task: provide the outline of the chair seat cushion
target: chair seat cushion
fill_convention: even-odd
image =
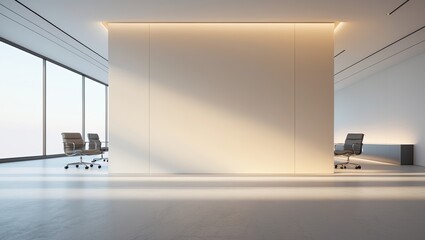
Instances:
[[[101,154],[101,151],[97,149],[86,149],[88,150],[83,150],[82,153],[84,155],[94,155]]]
[[[353,151],[351,150],[335,150],[334,153],[336,155],[340,155],[353,154]]]

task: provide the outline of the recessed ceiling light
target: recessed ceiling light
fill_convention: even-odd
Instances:
[[[108,22],[102,21],[101,24],[105,29],[107,32],[108,30]]]
[[[345,23],[343,22],[338,22],[336,23],[335,24],[334,33],[338,32],[342,27]]]

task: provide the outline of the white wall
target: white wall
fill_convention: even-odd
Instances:
[[[333,146],[330,146],[328,141],[333,138],[333,116],[334,112],[333,101],[334,94],[333,85],[333,50],[333,31],[332,27],[326,24],[295,24],[295,117],[295,173],[317,173],[330,172],[329,167],[333,165]]]
[[[181,25],[164,24],[151,26],[150,37],[151,70],[150,105],[151,173],[179,172],[224,173],[267,173],[292,172],[294,168],[293,161],[286,163],[282,159],[294,159],[294,110],[294,60],[293,55],[294,25],[269,25],[265,27],[238,24],[218,25],[185,24]]]
[[[150,80],[149,75],[149,34],[149,25],[132,25],[128,24],[114,30],[114,35],[110,37],[110,46],[115,46],[118,41],[117,47],[109,47],[109,54],[114,56],[112,71],[110,71],[109,77],[114,80],[112,84],[109,88],[109,143],[113,142],[113,148],[109,153],[109,158],[116,161],[110,161],[110,169],[116,172],[136,173],[143,172],[149,172],[149,84]],[[127,47],[129,46],[138,46],[136,47]]]
[[[110,89],[110,172],[115,173],[302,173],[332,172],[333,120],[333,24],[125,24],[109,24]],[[311,154],[304,154],[306,148]]]
[[[425,101],[425,53],[382,71],[352,85],[335,92],[335,142],[343,142],[348,132],[361,132],[365,133],[364,143],[401,144],[414,144],[414,161],[415,165],[425,166],[425,109],[423,105]]]

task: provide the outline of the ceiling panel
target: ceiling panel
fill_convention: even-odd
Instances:
[[[288,1],[266,0],[155,0],[75,0],[71,1],[63,0],[19,0],[24,4],[97,52],[107,58],[108,54],[107,31],[102,25],[102,21],[119,22],[344,22],[335,33],[335,55],[344,49],[345,51],[335,59],[335,73],[342,70],[406,35],[425,25],[425,0],[411,0],[390,16],[385,14],[402,4],[405,0],[292,0]],[[408,40],[399,42],[392,50],[382,51],[379,55],[362,62],[336,75],[335,81],[340,83],[342,78],[347,82],[357,77],[353,73],[367,67],[369,73],[382,69],[385,64],[375,62],[390,57],[392,61],[386,61],[389,66],[405,59],[408,54],[393,54],[401,49],[407,49],[413,45],[425,39],[423,33],[424,29],[414,35],[414,41]],[[20,11],[25,10],[17,1],[7,0],[13,2]],[[412,56],[423,50],[415,46],[415,53],[408,53]]]

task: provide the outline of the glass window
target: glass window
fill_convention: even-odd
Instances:
[[[105,85],[96,82],[89,78],[85,78],[85,129],[86,133],[96,133],[98,134],[101,141],[105,141],[105,125],[106,121],[105,116],[105,109],[106,105],[105,101],[106,95],[105,91],[106,89]],[[87,134],[85,135],[86,141],[88,141]]]
[[[42,125],[43,116],[42,101],[43,97],[42,82],[42,72],[43,60],[39,58],[2,42],[0,42],[0,134],[0,158],[5,158],[42,155],[43,123]]]
[[[59,66],[47,61],[46,66],[46,137],[46,147],[47,155],[52,154],[59,154],[63,153],[62,137],[61,132],[77,132],[82,133],[82,76]]]

